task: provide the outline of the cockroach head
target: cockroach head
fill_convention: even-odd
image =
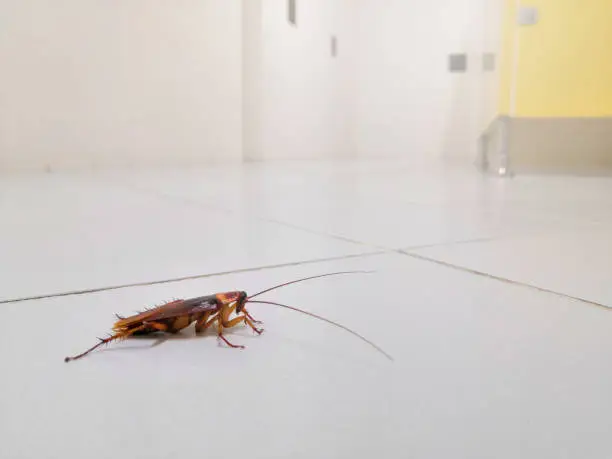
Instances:
[[[247,300],[247,293],[243,291],[232,291],[230,292],[220,293],[216,294],[216,298],[219,305],[228,306],[232,306],[235,304],[236,308],[235,309],[236,314],[242,311]]]
[[[243,291],[242,291],[240,292],[239,292],[237,300],[236,313],[241,313],[245,306],[247,297],[247,293]]]

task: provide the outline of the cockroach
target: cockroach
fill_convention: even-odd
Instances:
[[[246,346],[233,344],[223,334],[224,329],[231,328],[244,323],[260,336],[264,329],[257,328],[256,324],[262,323],[254,319],[245,307],[247,303],[272,305],[292,310],[318,319],[343,329],[364,341],[391,360],[393,358],[378,346],[358,333],[338,323],[313,313],[291,306],[271,301],[257,300],[251,300],[258,296],[276,289],[300,282],[323,277],[343,274],[366,273],[365,271],[343,271],[307,277],[280,284],[249,296],[243,291],[233,291],[186,299],[177,299],[154,308],[147,309],[128,317],[122,317],[116,314],[117,320],[112,327],[113,333],[105,338],[98,338],[99,342],[84,352],[72,357],[66,357],[63,361],[68,362],[83,357],[99,347],[114,341],[126,339],[131,336],[144,335],[159,332],[175,334],[195,322],[195,334],[200,334],[212,326],[216,326],[218,340],[225,342],[229,347],[242,349]],[[237,317],[229,318],[234,313]]]

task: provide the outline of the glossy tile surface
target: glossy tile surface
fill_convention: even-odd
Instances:
[[[227,271],[360,253],[371,250],[363,245],[334,239],[298,229],[254,219],[221,209],[166,200],[153,194],[136,191],[87,177],[44,177],[14,180],[15,186],[3,182],[0,187],[7,188],[0,202],[0,212],[3,216],[0,256],[10,267],[3,275],[0,299],[42,294]]]
[[[208,278],[0,305],[6,327],[0,335],[0,425],[2,458],[108,457],[114,455],[137,458],[216,457],[243,458],[459,458],[598,459],[610,456],[608,419],[612,406],[612,338],[609,309],[472,273],[464,268],[612,305],[609,281],[612,228],[612,180],[601,178],[549,177],[484,178],[471,169],[448,165],[297,162],[161,171],[118,171],[90,174],[8,178],[0,180],[2,299],[75,289],[253,268],[282,263],[295,265],[213,276]],[[259,338],[241,326],[227,333],[231,341],[248,346],[243,352],[218,346],[214,333],[195,338],[191,329],[167,339],[140,338],[117,344],[66,365],[62,357],[85,350],[110,329],[114,313],[125,314],[169,299],[237,289],[253,292],[298,277],[354,268],[376,272],[320,279],[268,293],[266,298],[306,309],[351,327],[393,355],[393,363],[347,332],[300,314],[266,305],[251,305],[251,313],[264,322],[265,333]],[[412,257],[412,253],[445,262],[447,266]],[[313,259],[345,257],[316,263]]]
[[[529,237],[495,240],[441,247],[432,247],[413,251],[413,253],[510,280],[543,288],[607,305],[612,306],[612,283],[610,279],[612,271],[612,227],[588,231],[553,231],[548,235],[540,234]]]
[[[612,403],[610,396],[612,343],[607,311],[395,255],[385,255],[347,261],[265,271],[183,283],[16,304],[2,306],[5,320],[14,325],[35,314],[26,330],[13,326],[0,336],[0,354],[4,373],[0,398],[4,457],[107,457],[111,450],[133,457],[165,458],[200,454],[209,457],[372,457],[482,457],[515,458],[602,457],[609,451],[608,418]],[[338,269],[375,269],[377,273],[320,280],[268,294],[267,298],[306,308],[352,327],[393,355],[393,363],[348,333],[296,313],[258,304],[250,308],[255,317],[264,321],[265,333],[257,338],[242,327],[227,334],[232,341],[249,346],[243,352],[219,347],[213,334],[196,339],[191,330],[162,342],[144,338],[119,344],[66,365],[62,357],[86,348],[108,329],[114,312],[129,313],[132,309],[164,299],[242,287],[252,291],[286,279]],[[37,432],[36,441],[25,441],[26,433]]]

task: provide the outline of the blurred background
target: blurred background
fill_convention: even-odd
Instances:
[[[456,0],[426,3],[403,0],[312,0],[291,6],[285,0],[144,2],[6,1],[2,4],[0,145],[2,170],[86,168],[90,167],[196,164],[276,159],[389,158],[420,161],[434,157],[468,163],[479,157],[481,135],[487,134],[490,163],[499,161],[498,141],[504,145],[516,169],[591,169],[610,166],[606,121],[612,97],[608,83],[611,70],[606,47],[610,37],[607,2],[592,0],[580,7],[569,1]]]
[[[612,68],[612,3],[608,0],[146,0],[0,0],[0,308],[7,326],[0,338],[0,458],[108,457],[108,451],[152,459],[178,456],[289,458],[409,457],[430,458],[608,458],[612,339],[607,314],[612,303]],[[232,341],[249,347],[242,352],[217,347],[214,334],[200,339],[187,332],[163,342],[122,343],[65,366],[62,358],[82,351],[111,328],[114,313],[125,315],[163,301],[231,290],[257,291],[295,278],[348,269],[374,270],[376,274],[313,281],[271,293],[268,299],[301,306],[358,330],[394,356],[392,364],[344,332],[293,313],[260,306],[250,311],[265,322],[266,333],[254,339],[242,326],[228,333]]]

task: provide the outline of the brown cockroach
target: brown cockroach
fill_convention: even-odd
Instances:
[[[261,323],[253,318],[245,308],[246,303],[273,305],[299,312],[329,323],[347,331],[370,345],[389,359],[393,360],[391,356],[375,344],[356,332],[336,322],[298,308],[275,302],[251,299],[267,292],[296,283],[323,277],[343,274],[364,273],[366,271],[344,271],[313,276],[299,279],[281,284],[264,290],[250,296],[245,291],[233,291],[186,299],[178,299],[138,313],[129,317],[122,317],[116,314],[117,320],[113,326],[113,333],[106,338],[98,338],[99,342],[84,352],[73,357],[65,357],[65,363],[85,356],[97,348],[113,341],[125,339],[131,336],[151,334],[157,332],[162,332],[175,334],[195,322],[195,330],[198,335],[210,327],[216,325],[218,339],[223,341],[232,348],[244,349],[245,346],[232,344],[223,334],[223,330],[244,323],[259,335],[264,331],[254,325]],[[236,317],[229,319],[232,313],[236,313]]]

